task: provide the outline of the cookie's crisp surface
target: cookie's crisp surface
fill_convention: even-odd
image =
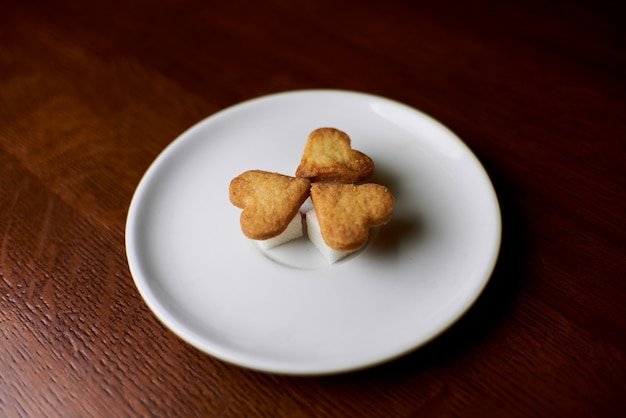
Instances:
[[[374,164],[371,158],[362,152],[352,149],[350,137],[345,133],[334,128],[319,128],[310,133],[299,165],[296,171],[296,177],[308,178],[311,182],[326,181],[332,181],[344,183],[359,183],[368,179],[373,174]]]
[[[386,224],[390,220],[394,206],[394,199],[392,193],[384,186],[372,183],[362,184],[314,183],[311,187],[311,196],[318,220],[323,238],[327,245],[336,251],[355,251],[363,247],[368,240],[369,228]]]
[[[242,232],[249,238],[256,240],[264,240],[275,237],[285,230],[309,195],[310,181],[305,178],[298,178],[275,173],[258,170],[251,170],[243,173],[232,180],[229,187],[229,196],[232,204],[242,209],[240,220]]]

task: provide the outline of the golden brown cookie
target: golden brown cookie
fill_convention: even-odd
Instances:
[[[243,209],[240,219],[242,231],[248,238],[256,240],[263,240],[275,237],[285,230],[309,195],[310,183],[308,179],[292,177],[281,174],[257,170],[250,170],[234,178],[230,183],[229,194],[231,203],[237,207]]]
[[[311,188],[311,197],[324,241],[331,248],[338,251],[355,251],[364,246],[368,239],[369,233],[369,228],[386,224],[390,220],[394,206],[394,199],[392,193],[382,185],[371,183],[357,185],[351,184],[327,183],[314,183]]]
[[[310,133],[302,157],[300,164],[296,171],[296,177],[308,178],[311,182],[326,181],[331,181],[345,183],[358,183],[366,180],[373,174],[374,164],[371,158],[365,154],[351,148],[351,140],[347,134],[334,128],[319,128]]]

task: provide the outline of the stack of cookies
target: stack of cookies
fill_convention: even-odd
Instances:
[[[295,177],[258,170],[247,171],[232,180],[229,188],[230,200],[235,206],[242,209],[240,221],[243,233],[250,239],[258,241],[263,248],[270,248],[303,236],[306,232],[309,238],[329,262],[333,263],[362,248],[368,240],[370,228],[386,224],[391,219],[395,199],[386,187],[373,183],[364,183],[373,174],[374,164],[372,159],[363,153],[351,148],[351,140],[347,134],[334,128],[319,128],[309,135],[300,164],[296,170]],[[313,208],[302,215],[299,210],[310,195]]]

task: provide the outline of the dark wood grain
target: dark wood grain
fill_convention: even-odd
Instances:
[[[489,416],[604,417],[624,415],[626,382],[626,9],[618,2],[541,2],[537,1],[427,2],[249,2],[177,1],[148,2],[4,1],[0,1],[0,416],[225,416],[315,417],[320,416]],[[140,297],[127,267],[124,243],[125,218],[135,187],[150,163],[179,134],[199,120],[230,105],[265,94],[303,88],[341,88],[384,95],[423,110],[455,130],[480,158],[494,182],[503,211],[503,245],[498,264],[488,287],[471,311],[445,334],[422,349],[387,364],[361,372],[325,377],[292,377],[259,373],[221,362],[187,345],[159,323]]]

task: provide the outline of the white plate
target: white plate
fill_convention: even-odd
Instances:
[[[139,184],[129,210],[126,234],[126,245],[130,270],[145,301],[163,323],[188,343],[222,360],[253,369],[288,374],[322,374],[349,371],[381,363],[416,349],[443,332],[465,313],[483,290],[494,268],[500,246],[501,224],[499,207],[491,182],[476,157],[451,131],[423,113],[399,103],[380,97],[352,92],[329,90],[311,90],[277,94],[250,100],[222,111],[195,125],[170,144],[151,166]],[[295,174],[309,132],[321,126],[337,127],[352,136],[352,147],[368,154],[376,162],[373,181],[386,185],[395,195],[396,206],[391,223],[380,229],[364,250],[330,266],[306,238],[263,252],[244,237],[239,226],[240,210],[229,203],[228,189],[231,179],[249,168]]]

